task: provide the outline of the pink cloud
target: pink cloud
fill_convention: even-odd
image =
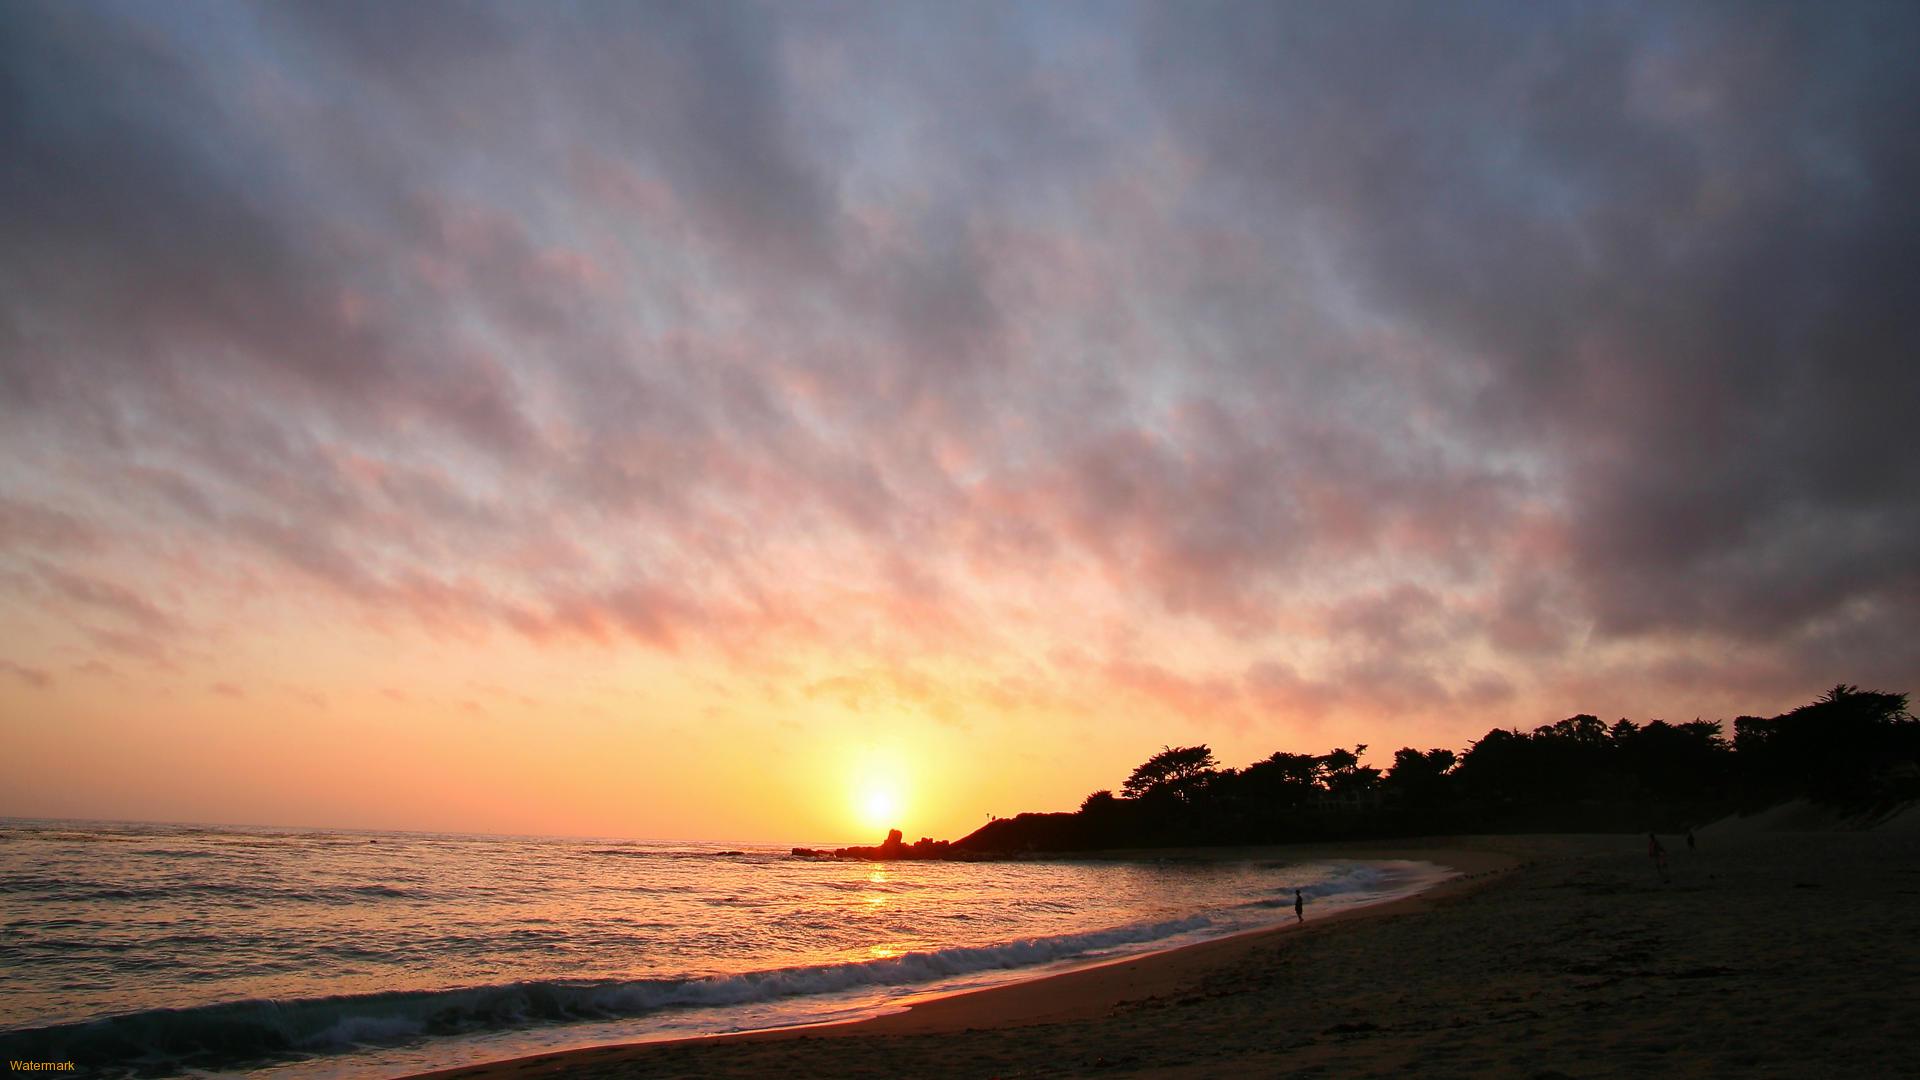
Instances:
[[[52,675],[44,669],[20,664],[11,660],[0,659],[0,671],[12,676],[29,687],[36,689],[50,689],[54,682]]]

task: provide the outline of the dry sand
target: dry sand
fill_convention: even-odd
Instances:
[[[1086,971],[925,1003],[909,1011],[831,1027],[572,1051],[433,1074],[442,1078],[668,1077],[1447,1076],[1597,1077],[1602,1076],[1920,1077],[1912,1036],[1920,1018],[1920,838],[1900,833],[1772,833],[1713,828],[1694,854],[1668,836],[1673,881],[1661,884],[1645,853],[1644,836],[1474,838],[1417,845],[1341,846],[1346,856],[1423,858],[1457,867],[1470,876],[1408,901],[1300,926],[1217,941]]]

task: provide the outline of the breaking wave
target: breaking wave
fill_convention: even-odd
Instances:
[[[554,1023],[630,1018],[670,1008],[728,1006],[875,987],[906,986],[983,971],[1028,967],[1205,930],[1215,924],[1204,915],[983,946],[946,948],[865,961],[785,968],[706,978],[597,981],[532,981],[457,989],[232,1002],[180,1009],[153,1009],[95,1020],[0,1034],[0,1059],[82,1061],[90,1068],[141,1076],[232,1068],[415,1039]]]

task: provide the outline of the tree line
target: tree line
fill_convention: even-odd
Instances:
[[[1166,747],[1139,765],[1115,791],[1093,791],[1075,812],[999,818],[952,845],[961,851],[1002,852],[1256,843],[1469,832],[1580,831],[1672,831],[1803,796],[1850,813],[1874,814],[1920,795],[1920,725],[1908,710],[1908,696],[1840,684],[1815,701],[1775,717],[1738,717],[1730,740],[1720,721],[1605,723],[1585,713],[1527,731],[1494,729],[1464,750],[1401,748],[1385,770],[1361,764],[1366,744],[1315,754],[1280,752],[1241,768],[1222,768],[1209,746]]]

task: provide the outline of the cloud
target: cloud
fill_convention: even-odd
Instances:
[[[24,665],[8,660],[0,660],[0,671],[12,676],[33,689],[47,689],[53,686],[54,680],[50,673],[40,668]]]
[[[1911,307],[1916,19],[1903,8],[1386,5],[753,9],[740,6],[333,5],[277,9],[24,5],[0,13],[0,138],[14,151],[0,191],[0,568],[82,647],[184,663],[193,639],[248,629],[245,596],[326,600],[301,611],[348,633],[418,631],[454,649],[506,633],[547,649],[646,649],[775,681],[824,656],[800,686],[853,677],[917,700],[911,673],[953,664],[1023,700],[1055,700],[1086,677],[1197,716],[1247,718],[1520,710],[1578,688],[1581,665],[1713,697],[1750,674],[1771,696],[1876,671],[1893,684],[1914,671],[1920,522],[1903,414],[1919,398]]]
[[[1901,242],[1917,158],[1898,130],[1915,120],[1914,72],[1902,57],[1920,35],[1912,13],[1872,6],[1848,9],[1536,5],[1507,9],[1379,5],[1357,11],[1180,7],[1144,45],[1172,124],[1234,196],[1269,222],[1305,220],[1371,312],[1454,349],[1470,395],[1428,397],[1469,445],[1514,447],[1528,453],[1562,505],[1569,548],[1560,571],[1600,633],[1615,638],[1707,632],[1757,640],[1792,634],[1914,577],[1920,520],[1912,507],[1913,457],[1899,448],[1897,413],[1920,392],[1908,354],[1920,328],[1898,289],[1920,254]],[[1879,649],[1899,649],[1909,621],[1891,617]]]
[[[0,546],[14,551],[32,549],[70,553],[97,549],[102,542],[95,530],[79,517],[58,509],[10,499],[0,499]]]
[[[137,659],[161,670],[176,670],[179,666],[177,651],[163,638],[137,631],[79,623],[77,628],[91,645],[122,657]],[[112,669],[108,668],[102,673],[110,673]]]
[[[123,585],[42,564],[36,570],[41,584],[61,600],[108,613],[142,631],[154,634],[162,634],[175,629],[175,620],[156,604]]]

